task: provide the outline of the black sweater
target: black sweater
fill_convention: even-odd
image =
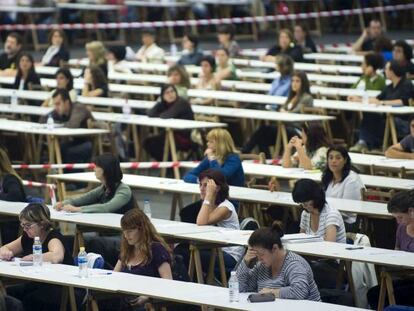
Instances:
[[[2,200],[14,202],[25,202],[26,200],[26,195],[24,191],[23,186],[21,182],[18,177],[12,174],[6,174],[0,182],[0,200]]]

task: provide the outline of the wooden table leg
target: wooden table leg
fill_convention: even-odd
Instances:
[[[353,297],[353,300],[356,301],[356,290],[355,288],[353,279],[352,274],[352,261],[345,261],[345,267],[348,279],[348,283]]]
[[[135,157],[136,161],[140,161],[140,143],[139,136],[138,132],[137,127],[136,125],[131,125],[132,127],[132,133],[134,145]]]
[[[281,127],[282,123],[280,122],[278,122],[277,127],[278,128],[277,133],[275,145],[274,158],[275,158],[280,155],[281,145],[282,138]]]
[[[224,258],[222,248],[217,248],[216,250],[217,252],[219,263],[220,272],[221,276],[221,280],[223,287],[228,287],[227,280]]]
[[[67,306],[69,294],[69,288],[67,287],[62,287],[61,302],[60,307],[60,311],[65,311],[67,310]]]
[[[380,282],[380,290],[378,304],[378,311],[382,311],[384,309],[386,293],[387,287],[386,289],[386,284],[385,271],[381,271]]]
[[[168,133],[168,129],[165,134],[164,143],[163,161],[164,162],[168,161],[168,158],[170,147],[169,145],[170,141]],[[161,171],[161,177],[165,177],[166,175],[166,168],[162,168]]]
[[[169,144],[171,155],[172,161],[177,163],[178,159],[176,147],[174,136],[174,133],[172,129],[167,129],[166,135],[168,136]],[[174,176],[176,179],[180,179],[180,176],[179,169],[176,165],[173,169],[174,171]]]
[[[391,276],[388,272],[384,272],[387,291],[388,300],[390,305],[394,305],[396,304],[394,292],[393,282]]]
[[[77,311],[76,299],[75,296],[74,289],[73,287],[69,287],[68,289],[69,295],[69,300],[71,311]]]
[[[389,117],[389,124],[391,135],[391,144],[397,144],[398,142],[398,136],[393,115],[390,114]]]
[[[383,141],[383,151],[385,151],[386,150],[388,146],[388,142],[390,133],[390,125],[389,114],[387,114],[385,122],[385,127]]]
[[[171,205],[170,216],[170,220],[175,220],[176,213],[177,209],[177,205],[179,205],[181,200],[181,197],[179,193],[173,193],[173,196]],[[181,211],[181,208],[180,209]]]
[[[208,271],[207,280],[206,279],[207,284],[213,284],[214,277],[215,273],[215,264],[217,252],[217,249],[213,248],[214,249],[211,249],[209,265]]]

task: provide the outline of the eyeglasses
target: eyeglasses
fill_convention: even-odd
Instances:
[[[24,229],[22,230],[27,230],[31,229],[34,224],[35,226],[35,223],[20,223],[20,226]]]

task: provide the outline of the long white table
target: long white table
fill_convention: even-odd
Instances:
[[[123,174],[123,182],[133,188],[138,188],[159,191],[163,191],[179,195],[184,194],[199,195],[199,186],[196,184],[185,183],[184,181],[175,179],[139,175]],[[274,204],[284,206],[298,206],[293,200],[290,193],[284,192],[271,192],[267,190],[230,186],[229,196],[232,199],[244,202],[268,204]],[[393,216],[387,212],[386,204],[381,203],[331,198],[327,198],[327,202],[342,212],[356,213],[367,217],[388,218]],[[99,183],[94,174],[95,173],[71,173],[69,174],[56,174],[48,175],[49,178],[58,182],[76,182]],[[174,204],[171,210],[170,219],[175,219],[176,207]]]
[[[353,164],[378,167],[393,169],[397,169],[399,170],[403,168],[410,170],[414,170],[414,160],[399,159],[387,158],[384,156],[366,154],[354,153],[349,153],[351,160]]]

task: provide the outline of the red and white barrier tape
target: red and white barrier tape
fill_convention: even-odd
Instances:
[[[120,163],[121,168],[128,169],[148,169],[171,168],[180,167],[189,163],[199,163],[199,161],[188,161],[162,162],[124,162]],[[70,164],[29,164],[11,165],[15,169],[28,169],[32,170],[43,169],[93,169],[96,165],[93,163],[74,163]],[[277,159],[267,159],[265,164],[277,165],[281,161]],[[255,160],[245,162],[249,162],[254,163],[258,163],[261,161]],[[46,184],[38,183],[40,187],[40,185],[48,185]],[[34,183],[33,181],[29,183]]]
[[[44,183],[40,182],[36,182],[27,180],[23,180],[22,183],[25,186],[30,187],[34,187],[47,188],[49,192],[49,195],[51,199],[51,203],[53,207],[56,204],[57,200],[55,191],[56,189],[56,185],[52,184]]]
[[[98,29],[145,28],[156,27],[154,28],[165,27],[186,26],[209,25],[229,24],[256,23],[279,21],[325,17],[342,16],[347,16],[365,13],[375,13],[391,11],[414,9],[414,3],[402,4],[354,9],[338,10],[314,12],[262,16],[240,17],[191,20],[164,21],[142,22],[127,22],[105,23],[84,23],[62,24],[26,24],[0,25],[0,30],[33,30],[31,29],[45,30],[58,28],[75,30],[86,29],[94,30]]]

